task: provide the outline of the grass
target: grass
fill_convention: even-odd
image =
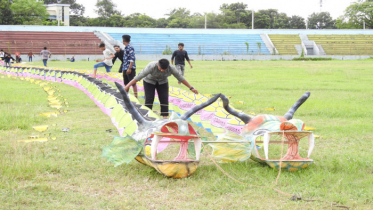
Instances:
[[[373,103],[373,65],[370,59],[354,61],[271,61],[193,62],[194,69],[186,69],[186,78],[194,87],[204,94],[221,92],[228,96],[235,107],[244,111],[266,114],[283,115],[304,92],[311,91],[311,97],[296,113],[294,118],[303,120],[307,126],[316,127],[315,133],[324,137],[316,139],[316,145],[312,157],[315,163],[307,169],[296,173],[282,172],[277,186],[275,186],[277,171],[252,161],[228,164],[221,164],[222,168],[234,177],[245,183],[272,187],[316,201],[293,201],[269,189],[246,186],[235,182],[220,172],[204,152],[199,169],[189,178],[178,180],[165,178],[153,169],[142,165],[134,161],[128,165],[115,168],[100,157],[102,147],[111,143],[111,135],[104,130],[115,129],[109,118],[101,112],[91,100],[79,90],[63,84],[55,84],[70,103],[69,112],[56,118],[44,118],[36,114],[49,110],[46,99],[47,95],[40,86],[23,81],[0,77],[0,155],[0,201],[2,209],[331,209],[334,202],[355,209],[372,209],[373,203],[373,114],[371,110]],[[33,133],[31,125],[57,123],[57,127],[47,131],[58,137],[43,143],[17,143],[17,139],[24,139]],[[86,69],[91,69],[94,62],[57,62],[49,62],[49,66]],[[137,73],[148,63],[140,60],[137,64]],[[175,79],[170,77],[170,85],[179,87]],[[63,127],[69,127],[71,131],[67,133],[60,132]],[[113,70],[119,69],[119,63],[115,63]],[[262,110],[273,106],[275,111]],[[233,103],[244,100],[244,104]]]

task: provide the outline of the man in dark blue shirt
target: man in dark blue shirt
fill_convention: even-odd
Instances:
[[[190,62],[187,51],[183,50],[184,49],[184,45],[183,43],[179,43],[178,46],[179,49],[174,51],[173,55],[172,53],[171,63],[173,66],[173,62],[175,58],[175,65],[181,75],[184,76],[185,68],[185,60],[187,60],[190,66],[190,68],[194,68],[193,67]],[[181,84],[180,82],[177,83]]]
[[[136,76],[135,51],[131,44],[130,43],[131,36],[127,35],[122,36],[124,46],[125,44],[123,59],[123,74],[124,84],[126,85]],[[137,98],[138,94],[137,93],[137,88],[136,83],[132,85],[132,87],[134,92],[134,96]]]

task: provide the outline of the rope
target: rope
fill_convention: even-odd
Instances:
[[[273,190],[285,196],[291,198],[289,199],[293,201],[302,200],[308,202],[318,201],[322,202],[327,203],[329,204],[330,202],[319,200],[311,200],[303,199],[300,197],[299,196],[290,194],[273,187],[262,186],[258,185],[253,185],[242,182],[233,177],[222,168],[221,167],[221,166],[217,164],[215,160],[211,157],[210,153],[206,150],[205,146],[202,141],[202,145],[204,150],[208,155],[210,159],[217,167],[221,172],[229,178],[236,182],[247,186],[261,188],[265,188]],[[341,208],[349,210],[350,208],[347,206],[343,206],[336,203],[331,203],[333,207]],[[280,166],[278,175],[276,179],[276,186],[277,184],[278,178],[280,177],[281,171],[281,165],[282,161],[280,160]],[[284,131],[283,133],[282,142],[284,139]],[[282,159],[283,152],[282,154],[281,152],[281,159]]]
[[[284,137],[284,129],[283,132],[282,138],[281,149],[281,154],[280,159],[279,170],[276,180],[275,185],[277,185],[279,177],[280,177],[282,166],[281,168],[282,164],[283,153]]]
[[[225,175],[236,182],[238,182],[238,183],[252,187],[264,188],[271,189],[277,192],[290,198],[291,197],[295,196],[294,195],[284,192],[276,188],[264,186],[254,185],[248,184],[240,181],[233,177],[224,170],[221,166],[217,164],[215,160],[211,157],[210,153],[206,150],[205,146],[202,141],[202,145],[204,149],[208,155],[210,159],[224,175]]]

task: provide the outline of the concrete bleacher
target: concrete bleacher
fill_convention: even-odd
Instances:
[[[317,45],[322,45],[323,48],[327,55],[373,55],[373,35],[308,35],[309,40],[315,41]]]
[[[102,54],[102,52],[98,47],[98,45],[101,41],[91,32],[41,32],[19,31],[0,31],[0,48],[7,52],[13,54],[16,52],[23,54],[27,54],[31,50],[36,54],[42,50],[46,47],[55,55],[95,55]]]
[[[259,34],[177,34],[137,33],[128,33],[131,37],[131,43],[134,47],[136,51],[136,54],[145,55],[162,55],[163,51],[166,50],[166,46],[171,47],[171,51],[177,50],[179,41],[185,44],[185,50],[187,50],[189,55],[257,55],[255,54],[269,55],[270,53]],[[122,41],[122,37],[123,33],[108,33],[114,40]],[[245,43],[249,43],[249,49],[248,51]],[[256,43],[260,43],[260,51],[258,44]]]
[[[299,36],[299,35],[279,34],[280,35],[272,34],[271,34],[267,36],[269,36],[272,42],[278,51],[280,55],[298,55],[298,53],[294,45],[301,45],[301,40]]]

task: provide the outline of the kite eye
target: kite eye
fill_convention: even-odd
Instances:
[[[262,135],[270,130],[264,129],[258,129],[254,131],[253,134],[253,135],[258,136],[264,136]]]

